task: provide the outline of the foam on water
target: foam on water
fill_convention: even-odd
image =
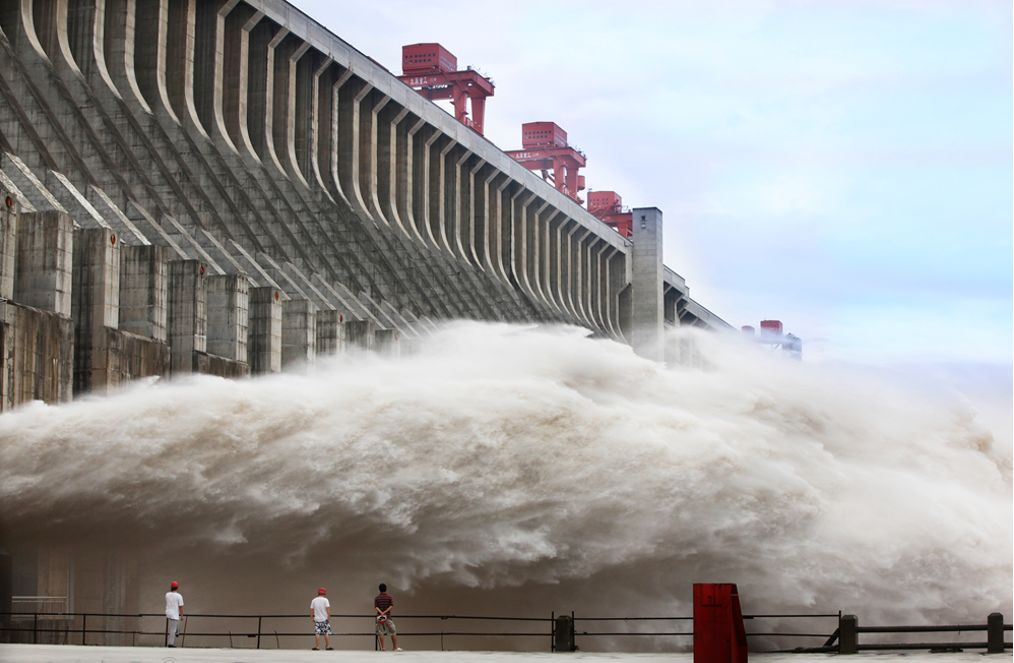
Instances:
[[[367,594],[378,575],[417,601],[417,609],[484,601],[483,607],[544,608],[546,596],[567,596],[561,608],[642,615],[655,609],[685,615],[690,583],[703,580],[736,581],[753,610],[858,609],[866,617],[905,620],[979,617],[994,609],[1010,613],[1012,536],[1010,456],[967,406],[919,394],[857,372],[792,362],[715,335],[681,330],[668,341],[687,361],[666,367],[636,357],[627,346],[591,338],[579,329],[459,323],[446,326],[400,360],[375,356],[339,356],[302,373],[233,381],[206,377],[130,387],[113,395],[54,407],[36,403],[0,417],[0,501],[5,538],[14,541],[97,541],[152,560],[153,593],[170,573],[221,597],[256,578],[257,590],[245,598],[244,610],[271,609],[286,591],[308,593],[324,577],[362,584]]]

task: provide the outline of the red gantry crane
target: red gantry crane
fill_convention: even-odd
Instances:
[[[485,102],[486,98],[494,95],[494,83],[470,67],[465,70],[457,71],[457,58],[438,43],[420,43],[403,46],[403,75],[398,78],[431,101],[450,99],[453,103],[455,119],[483,135]],[[468,107],[470,101],[471,118]]]
[[[760,332],[758,336],[754,327],[750,325],[741,326],[742,333],[760,344],[785,351],[792,357],[800,360],[802,356],[802,340],[793,334],[784,332],[784,328],[781,320],[761,320],[760,325]]]
[[[588,203],[587,207],[590,213],[609,225],[621,235],[628,238],[632,236],[632,213],[624,208],[622,204],[622,198],[614,191],[589,191],[588,196]]]
[[[541,171],[542,177],[551,183],[560,191],[580,204],[584,202],[578,195],[585,187],[585,178],[577,171],[586,165],[586,156],[581,152],[567,144],[567,132],[553,122],[543,121],[522,124],[522,149],[505,152],[510,156],[532,171]]]

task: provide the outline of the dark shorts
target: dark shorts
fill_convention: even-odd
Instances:
[[[332,634],[332,627],[328,621],[314,621],[316,635],[328,635]]]

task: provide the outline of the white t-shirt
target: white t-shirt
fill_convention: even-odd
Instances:
[[[168,619],[180,620],[179,608],[183,606],[184,604],[183,598],[179,592],[174,591],[170,591],[165,594],[166,602],[165,614]]]
[[[330,607],[329,600],[323,596],[318,596],[311,601],[310,606],[314,613],[314,620],[318,622],[323,622],[328,621],[328,608]]]

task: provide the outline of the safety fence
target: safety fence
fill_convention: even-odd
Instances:
[[[882,650],[907,650],[956,651],[967,649],[986,649],[988,653],[1002,653],[1013,646],[1009,642],[1005,642],[1004,633],[1012,630],[1012,624],[1005,624],[1002,613],[991,613],[987,618],[986,623],[972,624],[928,625],[860,626],[857,615],[843,615],[839,627],[837,652],[841,654],[855,654],[861,651]],[[948,640],[927,640],[927,634],[948,634]],[[977,638],[971,641],[960,639],[961,634],[973,634]],[[901,641],[895,638],[885,639],[885,634],[892,636],[903,635],[908,637]],[[876,634],[872,642],[869,638],[860,638],[860,634]],[[987,640],[980,639],[984,631]]]
[[[572,613],[573,637],[571,644],[574,648],[578,638],[611,638],[621,642],[623,638],[640,637],[672,638],[682,648],[690,648],[694,634],[692,628],[693,616],[669,617],[591,617],[579,616]],[[841,612],[831,613],[782,614],[750,614],[742,616],[748,628],[747,637],[754,638],[754,646],[774,651],[784,651],[772,645],[776,639],[787,638],[817,639],[827,642],[832,629],[831,624],[837,625]],[[805,630],[786,630],[785,623],[798,624]],[[555,631],[559,634],[567,625],[558,618]],[[565,643],[556,637],[556,650],[566,649]],[[817,630],[827,626],[827,631]]]
[[[550,651],[576,651],[581,643],[599,650],[604,644],[620,651],[627,638],[672,638],[674,649],[690,649],[693,636],[693,617],[602,617],[551,613],[548,617],[412,614],[397,615],[399,637],[426,639],[427,644],[415,649],[517,649],[518,639],[547,643]],[[1013,629],[998,612],[989,616],[986,623],[924,626],[859,626],[857,617],[838,613],[744,614],[751,651],[854,653],[869,650],[937,650],[982,649],[1001,653],[1012,646],[1003,635]],[[13,642],[95,645],[158,646],[165,644],[168,623],[162,613],[97,613],[24,611],[0,613],[0,641]],[[310,642],[313,630],[304,628],[309,614],[185,614],[177,644],[182,647],[289,648],[300,646],[295,639]],[[344,647],[377,647],[373,626],[375,615],[332,614],[333,638]],[[943,641],[912,640],[913,634],[955,633],[959,635]],[[987,640],[960,638],[985,632]],[[787,641],[802,640],[799,646],[786,647]],[[885,642],[885,634],[902,637]],[[536,644],[535,649],[545,651],[545,645]],[[871,634],[860,642],[860,635]]]

